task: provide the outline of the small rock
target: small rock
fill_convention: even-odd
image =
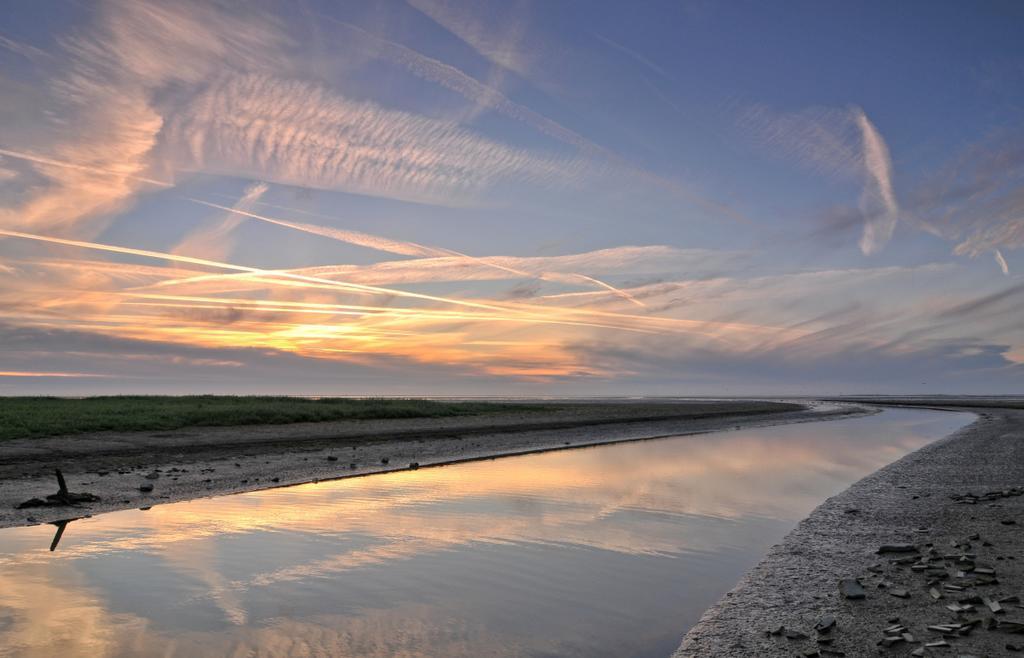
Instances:
[[[409,465],[409,469],[413,469],[414,470],[419,468],[419,463],[417,462],[410,462]]]
[[[381,462],[381,464],[386,465],[389,463],[389,458],[385,457],[380,460]]]
[[[144,477],[149,480],[154,480],[159,479],[160,475],[157,471],[153,471],[148,474]]]
[[[887,592],[892,596],[905,599],[910,597],[909,593],[906,589],[902,588],[892,588]]]
[[[820,619],[814,627],[814,630],[820,633],[825,634],[831,632],[836,624],[836,620],[834,616],[830,615],[826,615]]]
[[[331,462],[338,461],[338,457],[331,455],[326,457],[327,461],[333,461]]]
[[[847,599],[854,600],[864,599],[866,596],[865,590],[857,580],[853,579],[844,579],[839,581],[839,589],[842,596]]]
[[[809,636],[803,632],[791,629],[785,631],[785,637],[790,640],[804,640],[809,638]]]
[[[139,486],[139,491],[144,493],[148,493],[153,491],[154,487],[152,484],[144,484]]]
[[[918,551],[917,547],[911,544],[893,544],[891,545],[881,545],[877,551],[878,554],[893,553],[917,553]]]
[[[276,477],[275,477],[271,479],[271,483],[272,482],[276,483],[280,481],[280,478]]]

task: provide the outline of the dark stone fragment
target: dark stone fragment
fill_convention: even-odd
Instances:
[[[793,630],[785,630],[785,637],[790,640],[804,640],[809,638],[809,636],[801,631]]]
[[[1001,521],[1001,524],[1006,525],[1015,525],[1016,521],[1012,519],[1006,519]]]
[[[154,480],[158,479],[161,475],[157,471],[153,471],[148,474],[144,477],[149,480]]]
[[[839,589],[842,596],[847,599],[855,600],[864,599],[866,596],[865,590],[860,583],[853,579],[844,579],[839,581]]]
[[[152,492],[154,488],[155,487],[151,484],[144,484],[139,486],[139,491],[145,493]]]
[[[272,482],[276,483],[280,481],[280,478],[276,477],[275,477],[271,479],[271,483]]]
[[[417,462],[410,462],[409,467],[411,469],[418,469],[419,465],[419,463]]]
[[[381,464],[386,465],[389,463],[389,458],[385,457],[381,459]]]
[[[326,458],[329,461],[338,461],[338,457],[331,455]]]
[[[836,626],[836,620],[834,616],[830,615],[826,615],[820,619],[814,627],[815,630],[819,633],[829,633]]]
[[[910,544],[893,544],[891,545],[881,545],[877,551],[878,554],[893,553],[917,553],[918,551],[917,546]]]

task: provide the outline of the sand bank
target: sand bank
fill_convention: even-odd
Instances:
[[[1024,646],[1024,561],[1024,410],[950,406],[948,399],[931,404],[918,400],[916,406],[939,406],[978,414],[978,420],[948,437],[923,448],[861,480],[842,493],[824,502],[777,546],[689,631],[675,657],[945,655],[1003,656]],[[839,581],[858,578],[866,597],[850,600],[840,593]],[[814,625],[835,620],[830,631],[818,633]],[[886,545],[902,551],[878,553]],[[930,642],[951,645],[926,647]]]

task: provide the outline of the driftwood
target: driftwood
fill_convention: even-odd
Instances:
[[[68,523],[76,519],[60,520],[53,523],[57,528],[49,549],[51,553],[56,549]]]
[[[99,502],[100,498],[94,494],[88,493],[75,493],[68,490],[66,482],[62,473],[59,469],[55,470],[59,489],[57,493],[48,495],[45,500],[38,498],[33,498],[23,502],[16,506],[16,509],[21,509],[37,507],[48,507],[71,506],[83,503]]]

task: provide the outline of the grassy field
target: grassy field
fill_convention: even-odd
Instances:
[[[352,399],[336,398],[314,399],[254,396],[111,396],[80,399],[44,397],[0,397],[0,440],[105,431],[140,431],[171,430],[193,426],[228,426],[340,420],[441,417],[492,413],[514,410],[531,410],[539,408],[531,405],[475,402],[450,402],[415,399]]]

